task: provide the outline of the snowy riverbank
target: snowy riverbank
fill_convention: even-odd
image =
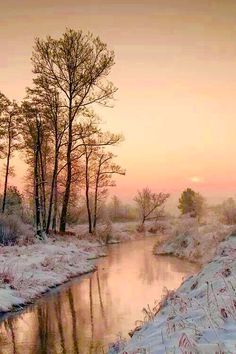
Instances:
[[[100,226],[98,230],[103,237],[88,235],[87,229],[88,225],[80,225],[71,229],[73,236],[57,236],[48,238],[46,242],[35,241],[34,244],[9,246],[0,247],[0,313],[12,310],[16,307],[30,303],[51,288],[61,284],[67,281],[71,278],[77,276],[93,271],[96,267],[94,259],[104,255],[104,252],[101,246],[103,239],[106,239],[106,234],[109,234],[109,239],[111,243],[122,242],[139,239],[144,237],[144,232],[137,232],[138,222],[130,222],[128,223],[118,223],[111,225]],[[147,230],[146,234],[154,235]],[[148,228],[152,228],[152,224],[148,224]],[[100,238],[100,242],[95,240]]]
[[[116,343],[110,351],[110,353],[125,353],[129,354],[146,353],[152,354],[191,353],[211,354],[216,353],[236,353],[236,280],[235,276],[236,270],[236,236],[231,236],[225,241],[221,242],[217,248],[216,255],[213,260],[206,264],[198,274],[187,279],[180,287],[177,291],[166,291],[161,302],[153,311],[153,317],[143,324],[141,330],[135,332],[131,340],[127,343],[120,341]],[[210,250],[206,248],[205,250],[206,254]]]
[[[130,241],[138,240],[144,237],[152,236],[157,235],[159,238],[160,232],[160,227],[159,223],[156,223],[152,221],[147,221],[144,228],[142,229],[139,221],[130,221],[126,222],[120,222],[108,223],[100,224],[97,229],[97,233],[96,237],[103,241],[108,241],[108,243],[116,243]],[[88,228],[87,224],[79,224],[70,229],[77,235],[81,235],[85,239],[88,235]]]
[[[49,289],[65,282],[71,278],[82,274],[90,272],[96,269],[94,259],[104,254],[104,253],[98,242],[90,242],[83,240],[79,240],[73,237],[69,237],[61,240],[52,239],[48,239],[45,243],[39,242],[31,245],[23,246],[0,247],[0,312],[4,312],[12,310],[16,306],[24,305],[31,302]]]
[[[225,225],[215,220],[208,221],[206,224],[199,224],[195,219],[187,217],[174,219],[167,224],[167,230],[165,235],[159,237],[154,250],[154,254],[159,255],[172,255],[203,265],[210,261],[214,257],[220,243],[228,237],[231,233],[235,231],[236,227],[235,225]]]

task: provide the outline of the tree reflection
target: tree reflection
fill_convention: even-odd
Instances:
[[[71,290],[71,288],[69,288],[67,293],[68,293],[69,302],[70,306],[71,317],[72,321],[72,333],[74,349],[74,354],[79,354],[79,340],[77,336],[77,318],[75,309],[74,305],[74,301],[73,294]]]
[[[89,300],[90,308],[89,306],[90,312],[90,317],[91,331],[91,335],[90,348],[89,353],[91,354],[93,353],[93,349],[94,333],[94,323],[93,306],[93,301],[92,284],[92,277],[90,277],[89,282]]]
[[[61,298],[60,293],[57,297],[57,299],[55,302],[55,311],[58,328],[60,338],[60,342],[62,351],[63,354],[66,354],[65,341],[63,327],[64,329],[62,316],[61,303]]]
[[[38,320],[38,328],[40,344],[40,352],[43,353],[47,353],[48,343],[48,307],[47,305],[45,306],[39,306],[37,310]]]
[[[102,294],[100,281],[99,272],[98,270],[96,273],[97,284],[98,290],[99,300],[101,311],[102,316],[104,321],[105,327],[106,329],[107,327],[107,322],[105,314],[105,312],[103,303]]]

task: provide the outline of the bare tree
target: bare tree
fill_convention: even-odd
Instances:
[[[42,158],[41,154],[43,142],[44,122],[38,110],[33,101],[25,101],[22,105],[22,114],[23,118],[22,127],[22,133],[24,141],[24,147],[26,154],[26,161],[33,169],[33,193],[35,209],[35,217],[36,235],[41,239],[45,239],[45,229],[46,225],[45,214],[45,197],[44,184],[45,182],[43,178],[45,178],[42,172],[43,167],[42,162]]]
[[[94,202],[93,225],[93,231],[97,230],[96,229],[98,209],[99,195],[100,194],[104,195],[106,192],[108,187],[115,186],[115,182],[112,179],[113,175],[117,174],[120,175],[125,175],[125,170],[120,167],[119,165],[114,163],[113,160],[115,156],[111,152],[106,152],[102,148],[101,151],[97,151],[95,157],[96,161],[95,170],[94,196]]]
[[[122,206],[122,204],[119,198],[115,195],[113,195],[113,197],[111,199],[111,207],[112,219],[114,220],[118,220]]]
[[[65,188],[62,205],[60,225],[60,231],[65,231],[72,176],[72,166],[71,155],[73,147],[73,139],[74,125],[79,116],[84,108],[92,104],[97,103],[107,105],[116,90],[112,84],[106,81],[106,79],[114,62],[114,53],[108,50],[106,45],[97,37],[95,37],[91,34],[85,34],[81,31],[76,31],[68,29],[60,39],[54,39],[49,37],[45,40],[37,39],[35,45],[32,58],[33,66],[33,71],[36,75],[34,82],[38,85],[42,85],[45,80],[59,92],[64,106],[66,110],[68,127],[67,134],[66,171],[67,171]]]
[[[82,140],[84,149],[85,171],[85,190],[86,204],[88,216],[89,229],[89,233],[93,233],[96,226],[97,215],[98,195],[99,189],[102,188],[102,179],[105,188],[105,178],[108,186],[112,175],[116,173],[124,174],[122,169],[117,165],[111,163],[111,159],[115,156],[111,153],[108,158],[108,156],[104,150],[104,147],[108,146],[115,145],[122,141],[123,137],[118,134],[113,134],[109,132],[102,133],[100,130],[93,135],[87,138],[83,137]],[[94,193],[94,214],[92,210],[90,194],[91,188]],[[109,165],[109,169],[105,170],[104,168],[108,168]]]
[[[1,151],[2,155],[6,160],[6,165],[5,174],[3,195],[2,208],[2,213],[4,213],[5,209],[7,193],[9,175],[12,171],[10,165],[10,161],[13,156],[14,151],[20,148],[20,138],[19,127],[21,120],[20,110],[16,102],[12,102],[8,99],[0,91],[0,127],[1,147]]]
[[[57,183],[59,171],[59,159],[62,146],[66,144],[64,139],[66,130],[68,126],[66,120],[65,114],[65,110],[62,106],[59,95],[58,90],[50,86],[48,82],[45,79],[41,85],[37,85],[34,89],[28,90],[29,93],[34,96],[34,99],[41,108],[40,111],[44,118],[47,123],[46,127],[50,136],[51,140],[53,166],[52,167],[52,173],[50,177],[51,183],[49,193],[48,208],[47,212],[46,229],[47,234],[51,225],[52,217],[52,212],[54,212],[53,219],[53,228],[55,231],[57,226],[58,200],[58,192]]]
[[[140,212],[142,220],[142,225],[144,225],[145,221],[148,220],[157,219],[160,214],[160,207],[162,207],[167,199],[169,198],[169,194],[165,193],[153,193],[149,188],[145,188],[141,191],[139,191],[134,199],[135,201],[138,205]]]

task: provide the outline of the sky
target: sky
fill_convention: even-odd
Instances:
[[[127,171],[126,176],[117,177],[117,187],[112,191],[125,200],[132,200],[137,190],[147,186],[157,192],[162,191],[171,192],[173,202],[182,190],[188,187],[192,187],[214,202],[230,195],[235,196],[236,188],[236,0],[230,0],[108,0],[55,0],[27,1],[10,0],[6,2],[0,1],[0,90],[10,98],[19,100],[24,97],[25,87],[31,85],[32,78],[30,58],[35,37],[45,38],[49,34],[53,37],[59,37],[66,27],[94,32],[115,51],[116,63],[112,71],[110,78],[118,88],[113,108],[99,109],[99,114],[105,123],[104,128],[123,133],[125,140],[120,147],[116,147],[117,160]],[[25,168],[18,158],[16,162],[16,175],[14,182],[22,187]]]

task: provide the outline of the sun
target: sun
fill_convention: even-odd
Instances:
[[[193,176],[189,178],[191,179],[190,180],[195,183],[201,183],[202,181],[203,180],[199,177],[197,176]]]

